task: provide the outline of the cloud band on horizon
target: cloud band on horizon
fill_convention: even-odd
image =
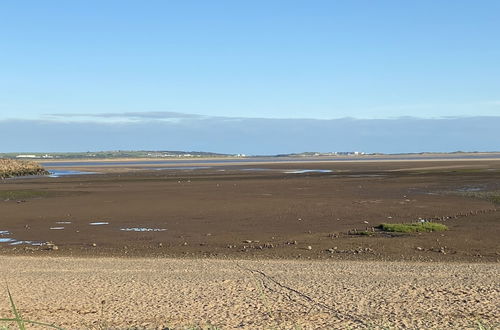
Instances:
[[[176,121],[149,120],[133,122],[111,122],[36,120],[0,120],[0,139],[8,142],[1,145],[0,152],[41,151],[136,150],[185,150],[208,151],[224,153],[273,154],[312,151],[326,152],[333,151],[356,151],[394,153],[403,152],[411,152],[484,151],[500,150],[498,128],[500,124],[500,116],[432,119],[407,118],[391,119],[357,119],[349,118],[325,120],[309,119],[281,119],[210,117],[192,116]],[[154,119],[156,115],[150,115]]]

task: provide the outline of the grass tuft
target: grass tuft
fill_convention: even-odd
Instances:
[[[40,322],[23,319],[22,315],[17,308],[11,293],[7,285],[7,291],[9,299],[11,306],[11,310],[14,315],[14,318],[0,318],[0,323],[8,323],[12,324],[13,323],[17,324],[18,330],[26,330],[26,324],[38,325],[43,327],[61,330],[63,329],[54,325]],[[0,330],[7,329],[12,329],[9,327],[5,327],[1,326]]]
[[[12,310],[15,316],[16,322],[20,330],[25,330],[25,326],[24,321],[21,316],[21,315],[17,309],[15,304],[11,293],[7,285],[7,290]]]
[[[444,231],[448,229],[448,227],[444,225],[439,223],[429,222],[424,222],[422,223],[407,223],[393,224],[385,223],[381,224],[378,228],[384,231],[391,232],[411,233],[414,232],[425,232]]]
[[[481,320],[477,320],[476,323],[477,329],[480,330],[491,330],[498,329],[498,328],[500,325],[500,324],[495,325],[497,326],[491,325],[490,325]]]

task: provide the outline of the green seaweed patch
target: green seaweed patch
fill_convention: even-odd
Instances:
[[[448,227],[442,224],[433,222],[425,222],[421,223],[402,223],[396,224],[384,223],[378,226],[379,229],[383,231],[392,232],[410,233],[417,232],[425,232],[444,231],[448,229]]]

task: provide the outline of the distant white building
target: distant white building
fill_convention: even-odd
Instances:
[[[37,157],[36,155],[32,155],[26,154],[28,155],[17,155],[16,158],[37,158]]]

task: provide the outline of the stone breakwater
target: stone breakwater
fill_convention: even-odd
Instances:
[[[38,163],[30,161],[7,159],[0,159],[0,178],[2,179],[6,178],[19,176],[38,175],[44,175],[49,173],[41,166]]]

